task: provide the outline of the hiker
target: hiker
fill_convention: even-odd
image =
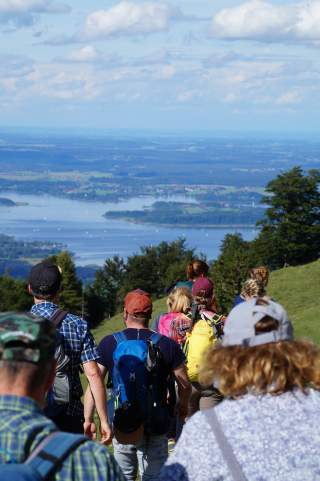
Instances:
[[[177,343],[168,338],[148,329],[148,323],[152,313],[152,301],[148,293],[138,289],[128,293],[125,298],[124,305],[124,321],[126,328],[122,331],[105,337],[99,344],[99,351],[100,357],[99,364],[103,377],[108,373],[112,378],[115,401],[115,411],[113,423],[114,436],[113,441],[114,455],[123,471],[127,481],[135,481],[138,469],[141,481],[156,480],[168,454],[167,432],[169,421],[169,416],[167,394],[167,383],[170,373],[174,374],[178,386],[179,398],[179,406],[178,413],[182,419],[186,418],[190,387],[185,365],[185,356]],[[85,395],[85,409],[86,417],[93,419],[94,404],[89,388]]]
[[[56,425],[44,415],[42,408],[45,402],[46,393],[49,389],[55,376],[55,363],[54,359],[56,340],[55,328],[51,322],[43,318],[35,318],[32,314],[4,313],[0,315],[0,481],[16,481],[44,480],[59,481],[125,481],[121,471],[113,457],[103,445],[93,442],[83,435],[58,432]]]
[[[187,332],[190,330],[191,325],[192,309],[191,309],[193,300],[190,290],[185,287],[180,287],[172,289],[166,301],[169,313],[160,315],[158,326],[158,332],[174,340],[183,348]],[[180,436],[184,423],[175,413],[175,410],[172,411],[169,430],[167,434],[168,436],[168,440],[169,452],[171,452],[175,443]],[[168,385],[168,395],[172,406],[177,403],[176,387],[174,379],[172,375]]]
[[[262,297],[266,295],[266,287],[268,283],[269,277],[269,269],[265,266],[260,266],[250,270],[249,274],[249,278],[243,285],[241,293],[235,297],[233,307],[253,297]]]
[[[197,279],[203,277],[207,277],[209,271],[209,267],[207,263],[205,261],[198,259],[194,259],[187,265],[186,272],[187,281],[178,281],[175,285],[175,287],[187,287],[190,291],[192,290],[193,282]]]
[[[204,360],[199,378],[200,382],[218,385],[225,398],[220,404],[213,409],[197,413],[187,423],[172,455],[163,469],[160,477],[160,481],[212,481],[216,480],[223,481],[295,481],[318,480],[320,471],[320,431],[319,427],[320,405],[320,349],[309,341],[293,340],[293,329],[286,312],[279,304],[269,299],[258,298],[241,304],[233,309],[226,323],[222,345],[212,346]]]
[[[191,311],[192,301],[193,301],[191,292],[186,287],[178,287],[171,291],[166,301],[168,309],[168,313],[160,315],[158,325],[158,332],[173,339],[181,345],[184,343],[186,331],[190,330],[191,322]]]
[[[166,296],[170,296],[171,292],[178,288],[183,288],[188,289],[191,294],[193,284],[198,278],[207,277],[208,272],[209,268],[208,264],[202,260],[198,259],[195,259],[189,263],[186,268],[186,272],[187,280],[183,281],[181,280],[177,280],[165,289]],[[161,313],[152,321],[152,329],[158,331],[158,325],[160,317],[166,313]],[[217,312],[217,307],[216,300],[215,296],[213,296],[211,309]]]
[[[255,279],[250,278],[246,280],[243,284],[240,295],[236,297],[233,307],[237,306],[243,302],[250,300],[257,297],[265,297],[266,293],[265,290],[265,286],[260,282]]]
[[[204,387],[200,385],[198,379],[201,362],[206,350],[216,343],[223,335],[223,328],[224,316],[219,315],[211,310],[212,302],[214,295],[213,284],[209,278],[202,277],[193,282],[192,292],[193,300],[191,325],[189,331],[185,335],[184,349],[187,359],[187,366],[188,376],[192,384],[192,391],[189,402],[188,416],[193,415],[196,411],[209,408],[221,401],[222,397],[218,390],[211,385]]]
[[[75,315],[59,310],[58,304],[59,300],[59,292],[62,280],[62,275],[58,267],[49,261],[44,261],[32,267],[29,277],[29,292],[34,298],[34,304],[31,310],[32,314],[51,320],[55,325],[61,337],[61,346],[67,358],[66,366],[67,374],[66,382],[59,385],[57,399],[52,394],[45,412],[61,430],[76,433],[82,433],[90,428],[91,424],[84,421],[83,407],[81,397],[83,393],[79,374],[82,367],[93,395],[100,420],[100,425],[102,440],[106,443],[111,442],[111,429],[107,420],[106,403],[106,394],[97,363],[99,356],[96,345],[85,320]]]

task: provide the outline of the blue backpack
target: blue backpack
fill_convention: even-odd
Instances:
[[[113,425],[119,432],[131,434],[143,424],[144,434],[163,434],[167,431],[169,422],[169,413],[167,401],[167,380],[161,360],[161,354],[158,344],[162,336],[154,332],[148,340],[129,340],[124,332],[118,332],[113,335],[117,345],[113,354],[114,367],[112,374],[112,379],[114,398],[114,414]]]
[[[77,447],[88,440],[85,436],[62,432],[55,432],[50,434],[40,443],[23,464],[4,464],[0,465],[0,477],[1,481],[49,481],[68,455]]]

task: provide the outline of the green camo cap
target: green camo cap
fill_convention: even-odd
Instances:
[[[52,323],[48,320],[25,313],[8,312],[0,314],[0,360],[38,363],[43,360],[49,360],[53,358],[55,349],[56,331]]]

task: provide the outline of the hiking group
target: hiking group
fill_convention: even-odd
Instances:
[[[63,274],[57,265],[44,261],[32,267],[27,288],[35,300],[30,313],[2,313],[0,320],[0,481],[105,481],[136,481],[138,474],[141,480],[218,481],[320,481],[320,430],[318,420],[320,413],[320,350],[308,340],[294,340],[292,325],[284,308],[266,294],[269,270],[262,266],[251,270],[240,294],[235,297],[233,309],[225,316],[219,314],[212,280],[208,278],[209,267],[203,260],[195,260],[187,266],[187,281],[178,281],[167,290],[167,311],[152,319],[152,299],[148,293],[138,288],[125,295],[123,313],[124,329],[103,338],[97,346],[85,320],[59,308],[59,295]],[[112,442],[113,453],[105,446]],[[83,397],[82,383],[87,386]]]

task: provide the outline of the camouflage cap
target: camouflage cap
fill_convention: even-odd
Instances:
[[[0,360],[38,363],[44,360],[49,360],[53,358],[55,350],[56,338],[56,331],[52,323],[48,320],[25,313],[8,312],[0,314]]]

